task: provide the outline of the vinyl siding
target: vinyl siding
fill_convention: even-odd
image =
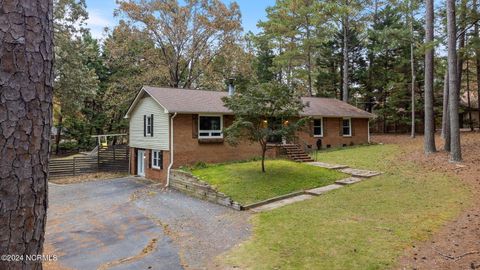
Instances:
[[[129,142],[130,147],[159,150],[169,150],[169,115],[164,110],[153,98],[146,96],[138,102],[130,116],[129,129]],[[144,115],[150,116],[148,115],[154,114],[154,137],[148,136],[144,138]]]

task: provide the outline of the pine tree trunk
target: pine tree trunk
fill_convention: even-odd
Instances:
[[[434,79],[434,51],[431,47],[434,40],[434,0],[426,0],[426,9],[425,42],[428,47],[425,53],[425,95],[424,108],[425,112],[424,135],[424,152],[428,154],[436,152],[435,139],[435,129],[433,85]]]
[[[307,48],[307,60],[308,80],[308,92],[309,96],[313,96],[312,77],[312,59],[311,61],[312,55],[310,41],[311,36],[310,29],[310,24],[308,18],[307,19],[307,30],[306,28],[307,36],[307,43],[308,41]]]
[[[450,154],[450,160],[453,162],[461,162],[462,160],[460,136],[458,107],[459,103],[459,90],[457,68],[456,32],[455,2],[455,0],[447,0],[447,16],[448,50],[448,62],[449,84],[449,104],[450,126],[451,149]]]
[[[478,126],[480,130],[480,48],[477,47],[475,51],[476,57],[476,71],[477,91],[478,109],[479,121]],[[479,14],[478,13],[477,4],[477,0],[473,0],[473,11],[474,15],[478,18]],[[479,26],[477,21],[474,26],[474,37],[479,38],[480,38],[479,33]]]
[[[344,102],[348,102],[349,96],[349,88],[348,90],[349,82],[349,60],[348,39],[349,18],[348,14],[345,14],[343,18],[343,69],[342,90],[342,99]],[[348,7],[348,1],[345,1],[345,7]]]
[[[414,48],[414,36],[413,19],[414,21],[413,12],[413,0],[410,0],[411,4],[410,11],[410,22],[411,40],[410,49],[411,49],[410,53],[411,69],[411,81],[412,79],[411,86],[411,137],[414,138],[416,134],[415,129],[415,90],[416,78],[415,69]]]
[[[461,3],[462,4],[460,16],[460,27],[458,30],[460,33],[458,37],[457,63],[457,83],[458,91],[460,91],[461,87],[462,80],[463,74],[464,56],[463,53],[458,53],[458,51],[461,51],[465,46],[465,38],[466,18],[467,0],[462,0]]]
[[[367,101],[365,108],[368,112],[372,113],[373,107],[374,98],[373,97],[373,71],[375,64],[374,49],[372,49],[376,47],[376,39],[372,39],[372,48],[368,55],[369,62],[368,73],[367,94],[368,92]],[[374,11],[373,24],[377,26],[378,20],[378,0],[374,0]]]
[[[445,75],[444,82],[443,99],[443,103],[442,124],[442,137],[444,140],[444,150],[448,152],[450,152],[450,127],[449,106],[449,82],[448,69]]]
[[[0,108],[0,140],[1,150],[0,168],[0,254],[33,255],[42,255],[46,220],[47,200],[47,182],[52,116],[53,49],[52,34],[52,0],[30,0],[28,1],[0,1],[0,57],[0,87],[1,91]],[[40,261],[24,260],[19,262],[13,261],[0,261],[0,269],[43,269]]]

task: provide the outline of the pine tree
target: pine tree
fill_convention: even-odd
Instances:
[[[457,60],[456,37],[457,33],[456,28],[457,27],[456,22],[455,11],[456,9],[454,0],[447,0],[447,25],[448,47],[448,63],[449,85],[449,104],[450,126],[451,147],[450,154],[450,160],[453,162],[461,162],[462,160],[460,139],[459,118],[458,108],[459,98],[459,85],[457,81],[459,79],[457,71]]]
[[[29,255],[41,255],[43,250],[48,200],[47,201],[48,168],[52,114],[53,54],[52,11],[52,2],[47,0],[16,1],[15,5],[2,3],[0,10],[0,21],[3,22],[0,32],[1,45],[0,50],[0,87],[1,91],[0,108],[0,123],[2,128],[0,134],[1,155],[0,190],[1,197],[0,218],[0,254],[7,254],[25,257]],[[42,269],[42,260],[5,260],[0,260],[0,269]],[[2,27],[6,25],[16,27]]]
[[[424,108],[425,114],[424,147],[424,152],[428,154],[436,152],[435,139],[434,97],[433,82],[434,84],[434,52],[433,48],[434,34],[434,0],[426,0],[425,42],[426,46],[425,57],[425,104]]]

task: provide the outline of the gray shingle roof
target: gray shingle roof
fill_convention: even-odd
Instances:
[[[167,88],[145,86],[142,88],[170,113],[216,113],[231,114],[232,112],[225,107],[221,98],[227,96],[227,92]],[[301,114],[305,116],[343,117],[364,118],[372,118],[374,115],[337,99],[312,97],[302,97],[303,102],[308,105]]]

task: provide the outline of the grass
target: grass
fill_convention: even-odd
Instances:
[[[338,180],[347,177],[344,174],[334,171],[285,160],[266,160],[266,173],[262,173],[260,161],[252,161],[248,162],[214,165],[208,166],[207,168],[193,169],[192,173],[204,181],[208,182],[217,189],[231,197],[234,200],[244,205],[264,200],[297,191],[328,185]]]
[[[393,162],[399,149],[394,145],[372,145],[370,146],[355,146],[344,148],[339,148],[319,151],[310,155],[315,159],[318,160],[316,161],[347,165],[354,168],[377,170],[383,171],[385,168],[389,168],[391,163]]]
[[[426,239],[445,222],[455,217],[470,201],[471,195],[466,187],[459,183],[459,180],[451,176],[423,170],[410,162],[398,160],[399,147],[392,145],[378,145],[374,146],[356,147],[319,153],[318,159],[325,162],[345,164],[360,168],[367,168],[386,172],[381,176],[331,192],[319,197],[255,215],[253,219],[254,231],[251,239],[221,257],[221,263],[243,269],[386,269],[395,267],[396,259],[416,241]]]

